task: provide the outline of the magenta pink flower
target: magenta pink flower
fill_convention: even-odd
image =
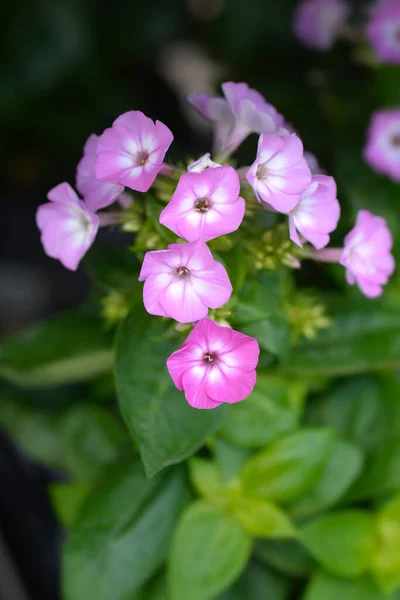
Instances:
[[[160,217],[160,222],[181,237],[190,241],[201,240],[206,241],[237,230],[241,223],[245,212],[245,201],[239,196],[240,190],[239,178],[235,170],[229,166],[220,166],[213,168],[209,168],[201,173],[190,172],[182,175],[175,191],[169,203],[162,211]]]
[[[336,183],[332,177],[324,175],[314,175],[311,183],[301,194],[300,201],[290,213],[289,218],[290,237],[293,242],[302,247],[298,232],[317,249],[322,248],[328,244],[330,238],[329,234],[335,230],[340,216],[340,206],[336,196]]]
[[[367,142],[364,151],[364,159],[377,171],[387,175],[395,181],[400,181],[400,108],[378,111],[373,114],[367,136]]]
[[[192,243],[172,244],[165,250],[146,252],[139,278],[140,282],[145,280],[143,296],[145,308],[151,314],[161,316],[170,317],[181,323],[195,322],[207,315],[209,308],[216,309],[225,304],[231,296],[232,288],[227,272],[221,264],[214,260],[208,247],[200,240]]]
[[[356,283],[365,295],[372,298],[382,294],[382,285],[387,283],[395,268],[394,258],[390,252],[392,247],[392,237],[384,219],[365,210],[361,210],[358,214],[355,227],[346,235],[344,246],[340,259],[340,263],[347,268],[346,275],[349,284]]]
[[[294,20],[294,30],[296,35],[304,45],[314,49],[325,51],[331,49],[349,12],[349,6],[345,0],[301,0],[296,8]]]
[[[311,173],[303,154],[303,145],[296,133],[285,137],[272,134],[262,134],[259,139],[257,158],[249,170],[246,177],[259,200],[265,202],[278,212],[288,213],[296,206],[300,199],[300,193],[311,183]]]
[[[117,118],[111,128],[105,130],[98,140],[96,149],[97,155],[95,168],[97,180],[126,186],[136,191],[145,192],[150,188],[159,172],[162,168],[165,155],[173,139],[172,133],[164,124],[159,121],[154,122],[139,111],[129,111]]]
[[[202,319],[195,327],[179,350],[173,353],[167,360],[167,366],[170,374],[176,386],[180,391],[184,390],[186,399],[191,406],[200,409],[209,409],[214,408],[225,402],[230,403],[238,402],[246,398],[253,390],[256,380],[256,370],[260,350],[257,340],[229,328],[217,325],[214,321],[207,319]]]
[[[67,268],[71,270],[76,270],[82,258],[94,241],[98,228],[99,220],[97,216],[88,209],[68,183],[61,183],[50,191],[47,197],[51,202],[38,206],[36,218],[37,225],[41,232],[41,240],[47,255],[58,260]]]
[[[372,11],[370,20],[366,30],[368,39],[378,58],[385,63],[400,64],[400,4],[398,0],[389,0],[381,3]]]
[[[188,96],[188,100],[200,113],[204,118],[213,123],[215,128],[214,153],[230,154],[252,133],[277,132],[283,124],[283,118],[272,105],[265,101],[262,95],[244,83],[227,82],[221,85],[225,97],[213,97],[206,94],[192,94]]]
[[[124,186],[118,184],[99,181],[96,177],[95,171],[96,151],[98,136],[92,133],[87,140],[84,147],[84,154],[77,166],[76,187],[79,192],[82,196],[89,210],[95,211],[108,206],[114,202],[124,190]]]

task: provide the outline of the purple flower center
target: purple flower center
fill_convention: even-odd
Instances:
[[[144,150],[140,150],[142,151],[137,152],[135,156],[136,165],[141,166],[145,165],[150,156],[148,152]]]
[[[177,274],[179,278],[186,278],[190,275],[190,271],[185,266],[181,266],[176,269],[176,274]]]
[[[196,200],[194,204],[194,209],[198,212],[204,213],[208,212],[211,206],[209,199],[205,198],[201,198],[197,200]]]
[[[203,361],[206,365],[210,365],[216,361],[216,354],[212,352],[206,352],[204,356],[203,357]]]
[[[267,166],[266,168],[265,164],[259,164],[256,171],[256,178],[259,179],[264,179],[267,177],[268,171]]]
[[[400,133],[399,133],[392,135],[391,142],[392,146],[396,147],[394,148],[399,148],[400,146]]]

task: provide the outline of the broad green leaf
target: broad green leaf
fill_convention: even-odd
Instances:
[[[151,476],[164,467],[183,460],[195,452],[215,430],[219,427],[224,414],[224,406],[211,410],[198,410],[189,406],[183,394],[176,389],[166,367],[166,360],[180,345],[179,338],[171,339],[166,336],[170,324],[159,318],[149,316],[142,306],[136,305],[119,329],[116,342],[116,359],[115,370],[117,393],[121,411],[134,439],[138,445],[147,475]]]
[[[247,449],[233,445],[220,438],[216,438],[213,447],[215,459],[217,464],[221,479],[224,483],[231,482],[239,473],[251,455],[251,451]],[[233,407],[229,407],[228,415],[231,408]]]
[[[379,586],[382,590],[386,594],[394,591],[400,584],[400,494],[397,495],[381,508],[377,516],[378,544],[376,552],[373,558],[372,571]]]
[[[298,578],[307,577],[315,570],[317,563],[310,553],[297,540],[281,539],[268,539],[263,540],[257,540],[254,547],[254,555],[265,564],[272,567],[285,574]]]
[[[211,600],[215,598],[233,583],[244,569],[249,557],[251,546],[250,537],[242,529],[238,522],[222,509],[208,504],[202,500],[193,504],[184,512],[175,532],[169,562],[169,596],[175,600]]]
[[[335,428],[341,436],[348,439],[364,449],[369,450],[387,441],[390,436],[400,433],[400,404],[397,399],[400,389],[398,381],[392,377],[387,381],[370,375],[337,381],[331,392],[318,398],[308,406],[308,421],[314,425],[329,425]]]
[[[360,476],[351,488],[346,496],[347,498],[359,500],[374,497],[389,492],[397,490],[400,486],[400,439],[395,438],[388,441],[367,456],[364,468]]]
[[[211,460],[195,457],[189,460],[189,471],[190,479],[197,493],[203,498],[213,504],[222,506],[226,505],[228,498],[227,492],[223,485],[218,469],[217,464]]]
[[[371,371],[392,370],[400,365],[400,313],[397,308],[361,304],[356,306],[346,303],[341,309],[332,312],[333,326],[321,332],[315,340],[301,343],[293,349],[283,367],[283,372],[305,376],[323,375],[332,376],[341,376]]]
[[[333,448],[334,434],[330,429],[303,430],[280,439],[272,444],[265,450],[251,458],[245,466],[241,474],[242,484],[246,494],[269,500],[287,503],[296,499],[312,487],[321,474]]]
[[[254,390],[246,400],[231,406],[220,433],[228,442],[247,448],[261,448],[283,435],[295,430],[301,416],[305,393],[304,387],[301,383],[287,381],[282,378],[259,374]]]
[[[259,564],[252,560],[243,574],[234,586],[226,592],[217,600],[287,600],[290,589],[290,583],[287,579],[263,565]]]
[[[239,293],[235,312],[232,319],[234,326],[238,326],[240,331],[257,339],[261,348],[270,352],[275,355],[280,355],[288,350],[289,340],[289,328],[287,316],[282,308],[282,276],[280,272],[267,274],[260,274],[256,280],[250,280],[246,281]]]
[[[113,357],[109,336],[104,332],[102,323],[99,319],[84,312],[77,310],[54,317],[45,322],[30,327],[22,332],[3,341],[0,345],[0,377],[20,386],[41,387],[69,384],[89,380],[111,370]]]
[[[385,595],[380,592],[370,577],[365,576],[355,579],[341,579],[324,572],[318,572],[311,580],[304,595],[303,600],[400,600],[400,592],[388,595]]]
[[[106,291],[116,290],[130,292],[141,291],[141,284],[137,281],[141,266],[135,254],[129,251],[125,248],[114,248],[96,243],[89,251],[84,260],[84,264],[90,276],[98,287]]]
[[[42,409],[24,406],[17,402],[5,401],[0,406],[0,423],[31,458],[37,461],[66,471],[73,478],[83,482],[94,480],[105,465],[114,462],[122,453],[130,449],[130,439],[113,414],[103,408],[92,405],[76,404],[57,410]]]
[[[339,439],[335,441],[332,452],[325,465],[323,472],[312,488],[297,500],[290,510],[290,514],[296,517],[304,517],[327,508],[336,504],[338,500],[342,497],[361,471],[363,463],[363,454],[355,445]]]
[[[306,547],[327,571],[335,575],[346,577],[356,577],[367,571],[376,549],[377,540],[375,519],[371,514],[360,510],[348,510],[326,515],[309,522],[300,529],[300,538]]]
[[[63,587],[65,600],[80,600],[85,597],[100,600],[125,600],[133,595],[160,567],[167,556],[176,522],[188,499],[188,494],[183,470],[179,467],[170,470],[164,475],[147,480],[140,462],[129,460],[119,464],[109,471],[108,475],[90,495],[81,510],[67,540],[64,552]]]
[[[231,510],[233,514],[241,524],[244,530],[248,532],[251,536],[262,538],[264,537],[281,538],[295,537],[295,530],[287,515],[276,505],[268,501],[257,498],[248,498],[240,495],[232,499]]]
[[[77,517],[84,501],[86,500],[91,490],[91,486],[86,483],[80,482],[73,482],[75,483],[63,484],[54,483],[50,485],[48,489],[54,511],[58,517],[65,526],[69,527],[73,524]]]

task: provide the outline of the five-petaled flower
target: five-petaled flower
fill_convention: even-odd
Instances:
[[[96,151],[97,155],[95,168],[97,180],[123,185],[137,191],[144,192],[148,191],[163,166],[164,157],[173,139],[173,134],[166,125],[159,121],[154,122],[140,111],[130,111],[123,114],[115,120],[111,128],[106,129],[98,139]]]
[[[226,327],[223,327],[208,319],[202,319],[191,332],[181,348],[172,354],[167,361],[168,370],[177,388],[184,391],[186,399],[191,406],[200,409],[212,409],[223,403],[236,403],[248,397],[254,387],[256,380],[256,369],[260,351],[258,342],[253,338]]]
[[[262,95],[244,83],[225,82],[221,85],[224,97],[213,97],[206,94],[190,94],[187,99],[200,113],[204,118],[213,123],[215,128],[214,137],[214,154],[231,154],[251,133],[276,132],[284,125],[284,120],[274,107],[265,100]]]
[[[260,202],[264,202],[277,211],[283,213],[288,213],[297,205],[300,199],[300,193],[311,183],[311,172],[303,154],[303,145],[296,133],[283,137],[273,134],[262,134],[259,139],[257,156],[255,161],[249,170],[246,177]]]
[[[317,249],[322,248],[328,244],[330,238],[329,234],[335,230],[340,216],[340,206],[336,194],[337,190],[335,181],[332,177],[325,175],[314,175],[311,183],[301,194],[300,201],[289,214],[289,219],[290,237],[293,242],[302,247],[298,232]]]
[[[87,140],[84,147],[84,154],[77,166],[76,183],[77,190],[81,194],[88,209],[92,211],[96,211],[106,207],[113,203],[121,194],[124,190],[124,186],[119,184],[103,182],[98,180],[95,173],[96,151],[98,136],[92,133]]]
[[[189,241],[201,240],[206,241],[237,230],[241,223],[245,212],[245,201],[239,196],[240,190],[239,178],[235,170],[229,166],[221,166],[214,168],[209,168],[201,173],[190,172],[182,175],[175,191],[169,203],[162,211],[160,217],[160,222],[181,237]]]
[[[53,188],[48,194],[49,202],[38,207],[36,218],[37,225],[41,232],[41,240],[47,255],[58,260],[67,268],[71,270],[76,270],[80,261],[94,241],[97,232],[99,221],[98,217],[86,207],[85,203],[81,201],[69,184],[64,182]]]
[[[377,56],[383,63],[400,64],[400,4],[398,0],[387,0],[377,5],[371,13],[371,17],[366,30],[368,39]]]
[[[144,304],[147,311],[151,314],[172,318],[181,323],[188,323],[198,321],[207,315],[209,308],[215,309],[224,305],[231,296],[232,288],[228,275],[223,265],[214,260],[210,251],[204,242],[198,241],[192,243],[172,244],[165,250],[146,252],[139,277],[139,281],[145,281],[143,293]]]
[[[385,174],[395,181],[400,181],[400,108],[377,111],[373,114],[367,136],[367,142],[364,151],[364,159],[378,172]]]
[[[346,267],[346,276],[349,284],[356,284],[367,297],[373,298],[382,294],[382,286],[387,283],[395,268],[394,258],[391,253],[392,243],[392,237],[385,220],[381,217],[374,215],[366,210],[361,210],[358,214],[355,226],[347,235],[344,242],[344,247],[339,262]]]

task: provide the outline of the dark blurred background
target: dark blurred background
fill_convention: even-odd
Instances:
[[[2,7],[0,98],[1,155],[0,282],[0,335],[7,335],[45,316],[76,305],[88,296],[88,284],[83,268],[72,274],[42,252],[34,214],[50,188],[65,180],[74,185],[75,170],[88,134],[101,132],[120,114],[134,108],[166,123],[176,136],[169,154],[170,160],[199,155],[210,149],[211,130],[184,101],[189,92],[217,92],[221,80],[245,81],[265,95],[298,131],[306,148],[316,154],[323,167],[332,173],[334,158],[333,147],[356,144],[359,153],[368,117],[377,104],[369,70],[352,59],[349,44],[340,40],[328,55],[305,50],[292,35],[293,0],[151,0],[3,0]],[[0,600],[53,599],[58,598],[58,555],[61,533],[46,501],[44,487],[47,480],[58,476],[31,464],[4,434],[0,439],[0,577]],[[254,135],[237,154],[243,163],[249,165],[257,143]],[[130,239],[111,232],[102,234],[108,244],[127,244]],[[367,3],[354,2],[356,19]]]

